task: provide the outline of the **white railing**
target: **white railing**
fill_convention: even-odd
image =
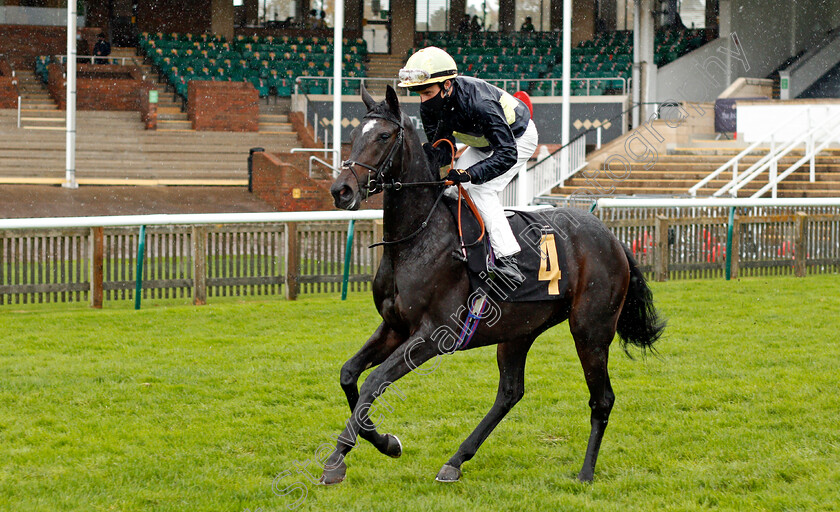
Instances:
[[[22,101],[22,97],[18,95],[17,100],[17,128],[21,128],[21,117]]]
[[[768,190],[772,190],[772,197],[775,198],[777,194],[777,187],[779,183],[807,162],[810,162],[810,171],[809,182],[815,182],[815,156],[828,146],[832,142],[840,139],[840,127],[835,125],[834,129],[824,141],[819,145],[815,145],[814,137],[810,137],[810,141],[806,141],[806,151],[805,155],[783,172],[773,179],[772,172],[768,184],[761,188],[750,197],[754,198],[758,198],[764,195]]]
[[[125,66],[127,61],[130,61],[130,64],[135,65],[139,65],[140,57],[133,56],[129,57],[96,56],[92,55],[77,55],[76,57],[78,63],[78,59],[86,59],[93,63],[95,59],[103,59],[108,61],[107,64],[114,64],[118,61],[120,66]],[[66,63],[67,55],[56,55],[52,57],[56,60],[55,61],[62,64]]]
[[[178,225],[194,225],[217,224],[307,222],[362,220],[376,220],[382,218],[383,210],[361,210],[357,211],[327,211],[293,212],[237,213],[191,214],[169,214],[106,216],[40,218],[0,219],[0,229],[82,228],[95,227]]]
[[[754,164],[741,175],[729,182],[714,193],[712,197],[719,197],[728,191],[732,197],[736,197],[738,191],[757,177],[766,170],[769,170],[769,181],[772,186],[772,197],[776,197],[776,186],[778,182],[777,175],[777,169],[779,160],[804,143],[806,148],[813,147],[818,133],[826,129],[830,130],[836,128],[840,122],[840,115],[833,117],[828,117],[821,123],[798,136],[788,143],[777,147],[773,136],[770,140],[772,148],[767,155]]]
[[[751,144],[727,162],[711,173],[695,185],[690,188],[689,192],[692,197],[696,197],[699,190],[726,170],[731,168],[733,173],[731,182],[737,182],[739,173],[739,164],[742,159],[754,151],[762,144],[766,144],[769,141],[780,131],[787,128],[793,122],[806,113],[806,111],[801,111],[796,114],[785,121],[779,124],[763,137]],[[769,159],[769,154],[758,161],[759,165]]]
[[[586,135],[581,135],[570,143],[566,149],[567,161],[565,166],[563,160],[564,150],[558,150],[538,162],[527,170],[525,174],[525,189],[528,204],[532,203],[534,198],[543,195],[556,186],[563,186],[564,182],[586,166]],[[500,194],[500,200],[504,206],[526,206],[517,199],[520,185],[518,177],[513,179]]]
[[[563,79],[556,78],[516,79],[482,78],[486,81],[493,83],[502,82],[502,89],[508,91],[529,89],[529,84],[533,82],[550,82],[549,96],[557,96]],[[593,82],[606,82],[621,81],[620,92],[623,96],[627,92],[629,79],[618,77],[595,77],[591,78],[572,78],[571,82],[585,82],[586,97],[591,95]],[[382,82],[392,85],[399,95],[407,96],[411,93],[407,89],[397,87],[398,78],[360,77],[342,77],[341,81],[359,82],[363,84]],[[324,88],[323,94],[332,94],[334,77],[330,76],[300,76],[295,79],[294,95],[300,94],[299,86],[306,81],[322,80],[327,82]],[[608,87],[614,89],[616,87]]]

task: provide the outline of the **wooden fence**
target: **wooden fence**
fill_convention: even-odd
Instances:
[[[282,294],[292,300],[300,293],[336,293],[340,292],[348,224],[344,222],[294,222],[280,223],[148,227],[146,232],[143,298],[190,298],[199,305],[210,297]],[[115,227],[26,230],[0,230],[0,305],[40,302],[88,301],[97,308],[105,301],[134,300],[139,229]],[[611,209],[597,212],[608,227],[632,250],[646,275],[656,280],[724,277],[728,216],[727,208],[663,209]],[[745,208],[735,217],[732,256],[732,277],[840,272],[840,212],[837,208],[771,209]],[[356,221],[349,276],[350,291],[368,291],[382,251],[367,247],[382,236],[380,221]]]

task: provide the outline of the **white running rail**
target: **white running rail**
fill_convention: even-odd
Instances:
[[[806,111],[801,111],[783,122],[778,124],[774,129],[761,139],[753,143],[743,150],[737,155],[721,166],[688,190],[692,198],[696,197],[699,190],[726,170],[731,168],[733,173],[732,182],[737,182],[739,163],[743,158],[754,151],[759,146],[768,142],[780,131],[786,128],[792,123],[806,113]],[[765,162],[769,158],[769,154],[758,161],[759,165]]]
[[[840,122],[840,115],[833,117],[828,117],[821,123],[795,138],[788,144],[776,147],[774,140],[771,136],[771,150],[767,156],[752,166],[736,180],[733,180],[712,195],[717,198],[727,191],[733,197],[737,197],[737,192],[767,169],[770,174],[769,181],[772,186],[772,197],[775,198],[777,193],[777,173],[778,161],[792,151],[801,144],[806,144],[806,154],[808,146],[813,147],[816,134],[826,129],[831,130],[837,127]]]

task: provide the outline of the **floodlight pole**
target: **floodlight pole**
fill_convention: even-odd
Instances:
[[[567,176],[569,172],[569,152],[568,145],[570,137],[570,94],[571,66],[571,34],[572,0],[563,0],[563,38],[562,61],[562,82],[561,91],[562,99],[561,122],[561,144],[563,149],[561,151],[561,176]]]
[[[339,168],[341,159],[341,135],[342,131],[341,118],[341,110],[342,100],[341,96],[342,86],[341,82],[343,45],[342,46],[344,17],[344,0],[335,0],[334,9],[334,48],[333,71],[333,163],[333,167],[336,171]]]
[[[67,11],[67,41],[66,76],[66,173],[65,182],[61,185],[66,188],[78,188],[75,175],[76,110],[76,34],[77,4],[75,0],[69,0]]]

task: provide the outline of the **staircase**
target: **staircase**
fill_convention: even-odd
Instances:
[[[647,170],[644,164],[631,163],[631,169],[625,180],[612,179],[606,172],[590,169],[582,171],[567,181],[564,187],[557,187],[552,190],[552,195],[567,196],[578,190],[585,190],[596,195],[649,195],[686,197],[690,188],[743,150],[743,144],[719,141],[714,144],[710,141],[706,147],[679,147],[665,156],[660,154],[658,160]],[[840,149],[826,149],[815,158],[816,182],[810,183],[808,166],[799,169],[778,184],[778,197],[796,198],[801,197],[840,197]],[[710,196],[732,179],[732,172],[724,172],[698,192],[698,197]],[[766,172],[738,191],[738,197],[748,197],[767,184],[768,176]],[[744,171],[768,152],[769,148],[758,147],[755,152],[745,157],[739,165],[739,171]],[[804,151],[800,149],[792,152],[778,162],[779,174],[803,156]],[[587,179],[582,173],[595,177]]]
[[[59,111],[55,102],[50,95],[45,85],[35,74],[33,70],[25,69],[20,69],[15,71],[18,79],[19,93],[21,97],[21,127],[30,130],[64,130],[65,121],[64,111]]]
[[[403,66],[405,61],[404,57],[398,55],[376,54],[369,54],[369,61],[367,64],[367,76],[371,78],[381,78],[396,79],[400,70]],[[370,94],[377,96],[384,97],[386,89],[387,83],[383,81],[368,81],[365,86]]]
[[[251,133],[144,130],[138,112],[78,111],[77,118],[76,176],[80,184],[121,185],[247,185],[247,159],[251,147],[262,147],[271,152],[285,152],[298,145],[298,139],[294,133]],[[65,134],[62,127],[51,131],[24,130],[16,128],[16,111],[0,109],[0,183],[60,184],[63,180],[65,169]]]

